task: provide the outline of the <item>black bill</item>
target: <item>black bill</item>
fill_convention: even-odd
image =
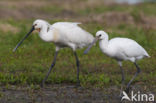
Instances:
[[[34,26],[32,26],[31,30],[27,33],[23,39],[19,42],[13,50],[14,53],[17,49],[22,43],[34,30]]]
[[[84,54],[87,54],[91,47],[97,42],[98,38],[97,36],[93,41],[84,52]]]

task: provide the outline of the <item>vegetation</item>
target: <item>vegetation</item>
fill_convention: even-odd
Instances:
[[[141,81],[147,84],[155,86],[156,76],[156,36],[155,34],[156,30],[156,18],[155,20],[156,12],[156,4],[150,4],[150,3],[135,5],[110,5],[96,4],[96,7],[90,6],[86,0],[85,2],[86,7],[80,8],[76,7],[72,9],[68,9],[66,5],[59,8],[60,5],[52,7],[50,5],[46,7],[44,6],[40,10],[38,6],[33,10],[38,12],[37,17],[18,17],[18,19],[13,16],[5,17],[8,19],[1,18],[0,21],[0,84],[6,86],[11,85],[15,85],[28,86],[34,87],[34,85],[40,85],[41,82],[48,70],[54,55],[55,48],[54,44],[50,43],[46,43],[42,41],[39,37],[36,32],[31,35],[21,46],[14,54],[12,51],[13,49],[22,37],[28,32],[31,27],[33,21],[37,18],[39,13],[41,14],[48,15],[54,14],[58,16],[51,18],[53,19],[47,18],[47,22],[53,23],[57,21],[79,21],[84,23],[80,26],[88,31],[94,35],[100,29],[104,30],[109,33],[110,39],[117,36],[130,38],[135,40],[145,48],[151,57],[151,58],[142,60],[138,62],[141,68],[142,72],[137,78],[135,82]],[[80,73],[80,79],[82,87],[108,87],[112,85],[120,85],[121,77],[120,70],[116,61],[104,55],[100,50],[98,44],[92,48],[88,55],[83,55],[84,49],[77,50],[81,64]],[[56,65],[53,71],[46,82],[46,84],[58,84],[62,83],[67,84],[72,84],[76,83],[76,69],[74,56],[69,48],[65,48],[59,52]],[[134,65],[128,61],[124,63],[124,68],[126,75],[126,83],[130,80],[131,76],[135,73],[136,69]],[[64,15],[67,19],[62,16],[63,11],[68,11],[69,16]],[[15,6],[15,7],[10,9],[18,10],[20,8]]]

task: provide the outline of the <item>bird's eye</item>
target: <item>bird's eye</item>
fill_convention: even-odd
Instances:
[[[101,37],[101,34],[98,36]]]
[[[37,26],[37,24],[34,24],[34,26]]]

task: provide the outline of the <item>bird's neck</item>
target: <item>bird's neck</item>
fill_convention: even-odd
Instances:
[[[49,29],[50,27],[49,26],[51,25],[44,24],[41,29],[39,33],[40,38],[45,41],[48,42],[52,41],[52,34]]]
[[[107,51],[109,42],[108,39],[102,39],[104,40],[100,40],[99,43],[100,49],[104,52],[106,52]]]
[[[46,24],[44,24],[41,29],[40,32],[40,34],[47,34],[48,32],[48,28],[50,27]]]
[[[104,39],[106,40],[101,40],[99,43],[101,51],[107,55],[107,56],[112,57],[114,56],[115,52],[109,45],[109,40],[107,39],[108,40]]]

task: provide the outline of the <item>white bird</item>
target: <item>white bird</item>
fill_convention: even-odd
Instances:
[[[67,47],[72,48],[73,51],[75,56],[77,69],[77,83],[78,87],[80,85],[79,76],[79,61],[78,57],[76,53],[76,49],[81,48],[82,48],[89,45],[94,39],[94,37],[88,32],[79,27],[79,26],[77,25],[81,23],[73,22],[58,22],[51,25],[47,22],[43,20],[39,19],[33,22],[32,28],[29,32],[29,33],[25,35],[25,36],[17,45],[14,49],[13,51],[17,51],[16,50],[27,37],[35,30],[37,30],[41,39],[46,42],[52,42],[54,43],[56,47],[54,59],[51,65],[47,74],[43,80],[41,85],[43,88],[43,86],[51,71],[55,64],[57,55],[60,48]]]
[[[99,45],[102,52],[108,56],[113,58],[117,60],[119,65],[122,72],[122,81],[121,92],[119,93],[122,93],[122,89],[124,84],[124,72],[122,68],[122,61],[124,60],[128,60],[132,62],[133,62],[137,69],[137,71],[133,78],[130,81],[127,86],[126,91],[127,92],[129,92],[129,89],[130,85],[135,78],[140,72],[140,68],[137,64],[136,62],[141,59],[145,57],[150,57],[143,47],[142,47],[135,41],[131,39],[125,38],[119,38],[121,37],[114,38],[110,40],[109,39],[108,34],[106,32],[102,31],[98,31],[96,34],[96,38],[94,40],[90,45],[85,51],[84,54],[86,54],[92,46],[98,39],[99,41]]]

